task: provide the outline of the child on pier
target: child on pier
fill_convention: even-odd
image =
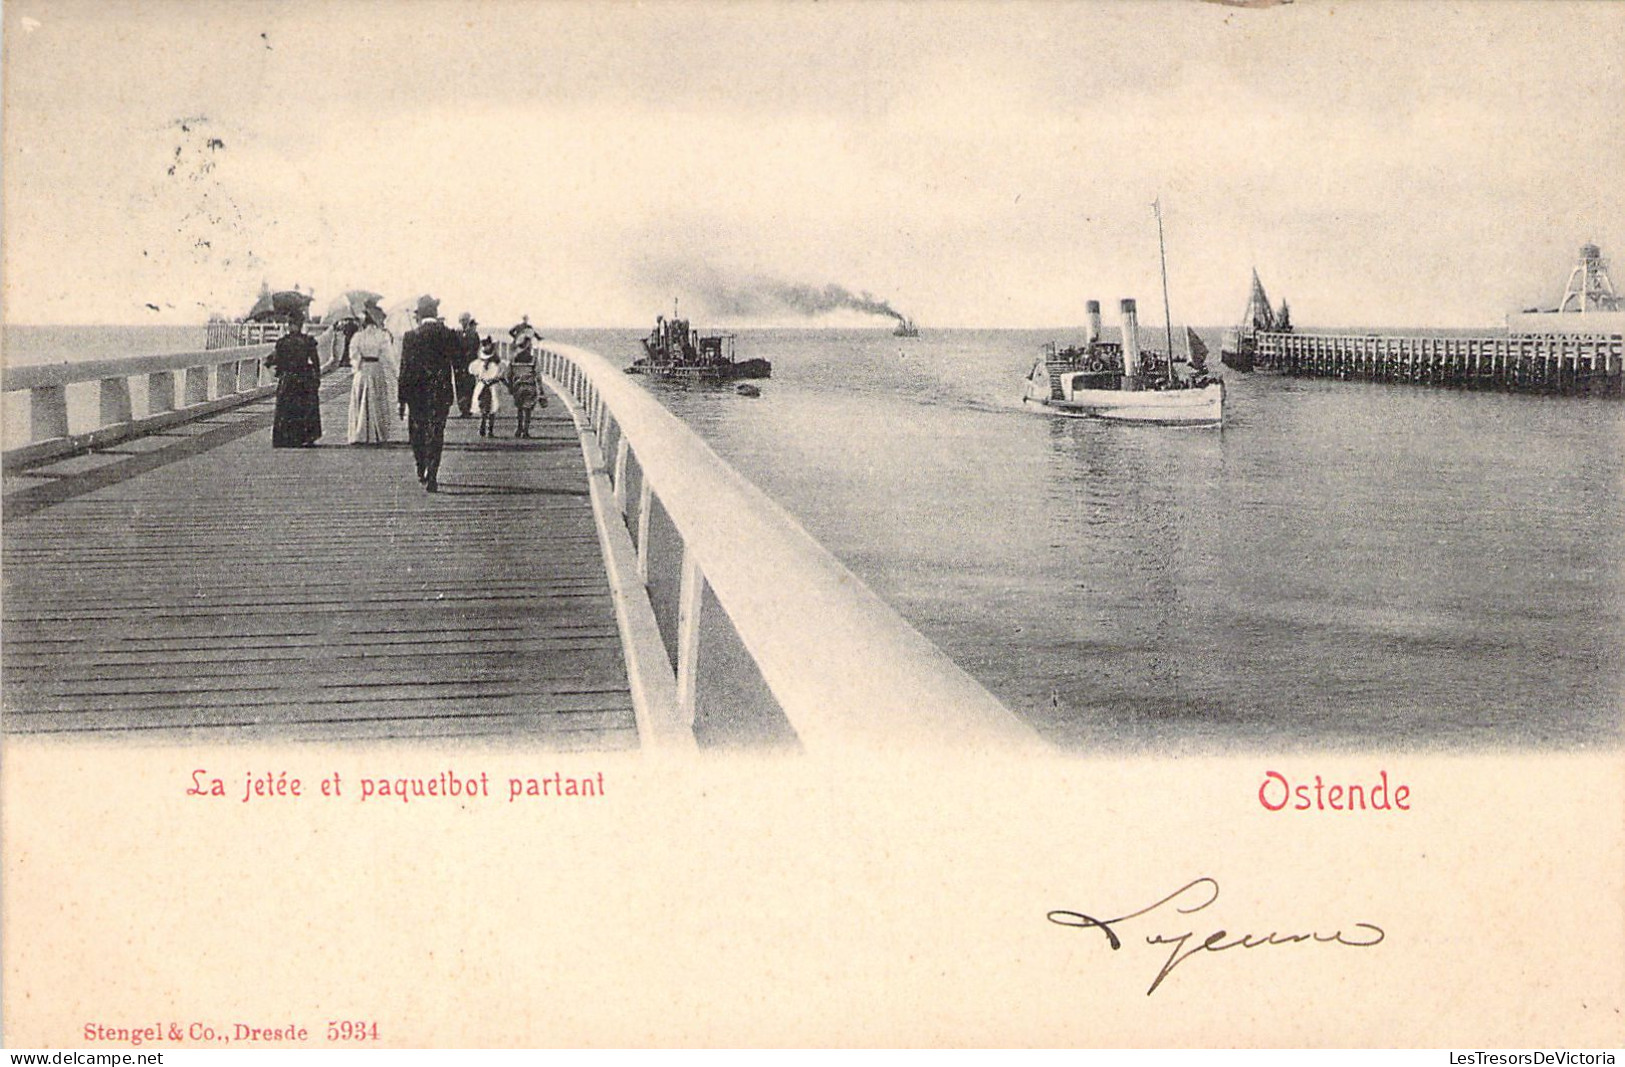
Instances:
[[[477,358],[469,365],[468,370],[474,379],[474,390],[471,405],[479,410],[481,418],[479,436],[495,436],[496,415],[499,409],[499,401],[496,391],[496,384],[503,379],[503,369],[500,357],[490,340],[486,339]]]
[[[539,404],[546,406],[546,400],[541,395],[536,358],[531,336],[523,335],[517,338],[515,352],[507,371],[505,381],[517,408],[517,419],[516,438],[531,438],[530,425],[533,409]]]

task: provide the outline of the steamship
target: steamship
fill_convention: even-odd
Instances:
[[[640,340],[646,355],[625,369],[627,373],[693,383],[709,384],[747,379],[764,379],[771,377],[771,362],[758,358],[737,362],[735,355],[735,337],[731,334],[701,336],[686,320],[675,318],[669,321],[660,316],[649,336]]]
[[[1102,342],[1100,303],[1088,301],[1088,332],[1082,346],[1059,348],[1051,341],[1024,380],[1024,401],[1059,415],[1155,425],[1203,427],[1222,425],[1225,392],[1223,381],[1206,373],[1206,348],[1194,331],[1186,328],[1187,353],[1182,362],[1172,354],[1140,348],[1135,300],[1121,300],[1122,343]]]

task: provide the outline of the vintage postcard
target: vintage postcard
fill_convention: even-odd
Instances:
[[[15,0],[4,5],[3,672],[0,676],[0,1020],[8,1047],[97,1049],[670,1046],[1391,1046],[1615,1053],[1541,1062],[1610,1062],[1625,1038],[1625,353],[1625,5],[1547,2],[670,3]]]

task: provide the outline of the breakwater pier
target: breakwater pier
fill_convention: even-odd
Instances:
[[[1554,308],[1529,308],[1509,315],[1504,331],[1345,331],[1293,329],[1287,304],[1273,309],[1255,270],[1248,302],[1239,326],[1226,334],[1222,355],[1225,364],[1242,370],[1263,369],[1294,376],[1560,394],[1621,395],[1625,361],[1625,302],[1614,289],[1607,261],[1597,244],[1582,245],[1561,299]]]
[[[1486,334],[1479,336],[1447,336],[1288,332],[1263,331],[1255,335],[1254,366],[1294,376],[1567,394],[1593,393],[1621,396],[1622,369],[1625,365],[1625,336],[1615,333]]]

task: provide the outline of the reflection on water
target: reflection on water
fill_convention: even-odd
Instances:
[[[1218,710],[1199,693],[1200,675],[1192,670],[1203,587],[1213,566],[1200,535],[1214,523],[1211,469],[1220,455],[1214,431],[1165,432],[1154,428],[1109,425],[1077,419],[1048,420],[1047,489],[1050,571],[1063,576],[1071,591],[1055,603],[1064,610],[1052,618],[1052,645],[1070,629],[1078,646],[1070,654],[1078,670],[1052,679],[1048,703],[1049,729],[1060,730],[1069,722],[1110,718],[1116,708],[1140,717],[1182,713],[1186,709]]]

